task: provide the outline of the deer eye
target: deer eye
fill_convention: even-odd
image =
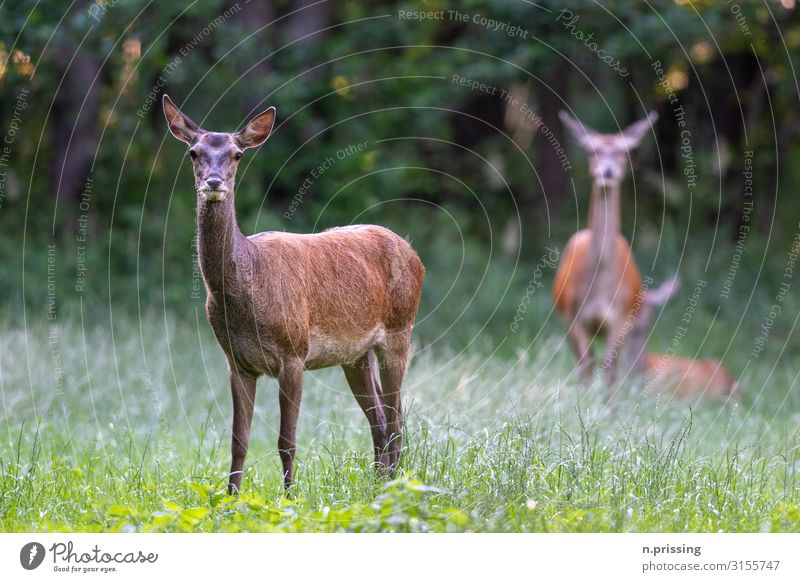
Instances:
[[[242,157],[242,152],[236,152],[234,155],[234,159],[236,160],[240,160]]]
[[[192,160],[196,159],[198,155],[196,151],[194,150],[189,150],[189,154]]]

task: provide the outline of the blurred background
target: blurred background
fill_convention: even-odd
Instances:
[[[165,92],[204,129],[232,132],[270,104],[278,107],[277,127],[264,147],[247,153],[239,169],[236,203],[244,234],[266,230],[313,232],[350,223],[380,223],[411,239],[428,270],[417,340],[422,345],[441,343],[458,351],[477,344],[500,354],[533,347],[564,330],[551,311],[549,288],[554,271],[552,256],[587,219],[589,186],[586,156],[561,125],[557,111],[565,109],[599,131],[614,132],[656,109],[661,118],[634,154],[622,197],[622,224],[643,274],[658,282],[679,271],[685,287],[659,325],[662,342],[672,336],[698,281],[707,283],[680,353],[720,356],[738,374],[756,339],[768,323],[770,362],[784,364],[799,312],[796,289],[777,296],[793,275],[792,247],[800,227],[800,127],[799,88],[800,22],[794,0],[773,1],[535,2],[512,1],[408,2],[200,0],[185,4],[130,0],[4,2],[0,22],[0,172],[0,309],[11,326],[74,317],[100,325],[111,317],[166,313],[174,321],[201,326],[205,295],[196,265],[193,177],[185,146],[168,135],[159,101]]]

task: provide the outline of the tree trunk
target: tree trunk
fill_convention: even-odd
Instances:
[[[70,42],[65,42],[58,51],[60,58],[57,64],[60,74],[64,76],[62,85],[54,100],[50,125],[53,157],[50,167],[50,190],[57,200],[66,223],[65,234],[69,235],[74,230],[77,201],[91,167],[98,145],[98,125],[100,110],[100,92],[102,79],[100,75],[100,61],[90,48],[82,47],[78,49]]]
[[[536,167],[541,180],[542,193],[545,198],[551,214],[552,222],[557,223],[563,209],[565,197],[569,196],[566,174],[558,155],[554,151],[553,144],[539,132],[534,138]],[[537,87],[537,99],[542,120],[550,129],[562,148],[566,148],[565,138],[558,115],[559,110],[563,107],[560,98],[567,94],[567,83],[568,73],[564,62],[560,60],[552,65],[542,79],[543,83]]]

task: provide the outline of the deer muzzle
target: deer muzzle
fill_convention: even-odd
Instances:
[[[224,200],[227,193],[225,190],[219,189],[213,189],[207,188],[199,191],[204,200],[208,202],[218,202]]]

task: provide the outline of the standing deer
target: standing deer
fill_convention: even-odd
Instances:
[[[409,243],[386,228],[370,225],[337,228],[313,235],[267,232],[245,237],[238,227],[234,203],[234,184],[237,167],[245,149],[263,145],[273,128],[276,112],[273,106],[251,119],[242,130],[231,134],[202,130],[164,94],[163,106],[170,132],[190,147],[197,197],[196,211],[200,268],[207,290],[206,315],[228,362],[233,405],[232,450],[229,492],[239,492],[253,412],[257,380],[262,374],[279,379],[280,428],[278,442],[285,488],[291,487],[304,370],[341,365],[348,384],[370,423],[376,464],[381,472],[393,472],[400,458],[402,439],[401,386],[409,359],[412,329],[418,308],[424,275],[424,267]]]
[[[620,231],[620,187],[630,160],[629,153],[637,147],[658,116],[654,112],[617,134],[600,134],[561,111],[560,118],[579,143],[589,153],[589,170],[593,181],[590,199],[588,228],[580,230],[571,237],[565,248],[554,280],[553,297],[555,308],[567,326],[569,343],[578,360],[578,369],[581,380],[585,383],[591,381],[594,365],[591,342],[598,335],[606,339],[606,353],[603,364],[607,367],[607,383],[611,386],[616,383],[618,346],[626,320],[634,308],[641,285],[641,277],[627,241]]]
[[[657,308],[664,305],[675,293],[680,283],[679,278],[676,276],[657,287],[644,293],[635,322],[625,340],[624,348],[625,360],[636,377],[645,378],[646,386],[659,392],[670,392],[681,398],[689,398],[696,395],[719,396],[738,396],[738,384],[735,379],[720,361],[715,359],[696,360],[667,354],[648,352],[646,345],[651,329],[652,318]]]

